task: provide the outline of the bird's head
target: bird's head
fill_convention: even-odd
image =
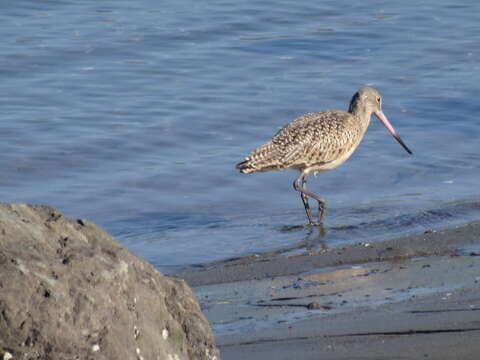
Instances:
[[[352,98],[349,107],[349,112],[362,118],[364,117],[368,122],[373,113],[379,119],[391,134],[409,154],[412,154],[411,150],[408,148],[396,132],[385,115],[382,110],[382,97],[378,91],[370,87],[364,87],[357,91]]]

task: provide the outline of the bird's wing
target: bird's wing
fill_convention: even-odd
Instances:
[[[294,120],[283,128],[272,138],[271,143],[278,153],[281,153],[281,159],[279,159],[283,167],[287,167],[304,164],[325,163],[331,162],[348,150],[356,131],[354,126],[351,126],[351,115],[345,112],[332,110],[318,113],[312,113],[306,114]]]

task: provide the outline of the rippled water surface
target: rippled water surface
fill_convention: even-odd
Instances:
[[[319,246],[378,239],[480,219],[480,176],[479,113],[480,3],[472,0],[456,1],[437,0],[392,2],[308,1],[179,1],[68,1],[27,1],[0,4],[0,106],[1,110],[0,185],[2,200],[52,204],[70,216],[87,218],[99,223],[140,256],[169,272],[178,267],[273,249]],[[285,123],[306,112],[332,108],[345,109],[352,94],[363,85],[375,86],[384,96],[384,111],[415,154],[410,157],[375,119],[359,149],[345,165],[309,180],[310,188],[327,199],[328,210],[325,237],[309,229],[296,227],[305,222],[303,207],[291,184],[297,173],[289,171],[242,175],[233,166],[247,153],[270,138]]]

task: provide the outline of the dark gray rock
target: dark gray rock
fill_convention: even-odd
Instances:
[[[64,216],[54,208],[24,204],[0,204],[0,353],[13,355],[13,359],[141,359],[147,360],[216,359],[218,355],[211,330],[191,290],[183,280],[162,275],[149,264],[133,255],[99,227],[87,220],[74,220]]]

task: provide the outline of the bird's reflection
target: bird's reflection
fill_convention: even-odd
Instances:
[[[285,225],[280,227],[279,231],[283,233],[304,232],[303,238],[297,243],[290,247],[277,250],[278,253],[284,253],[302,249],[304,249],[308,251],[314,249],[327,249],[328,247],[325,239],[327,231],[323,225],[318,226],[300,225]]]

